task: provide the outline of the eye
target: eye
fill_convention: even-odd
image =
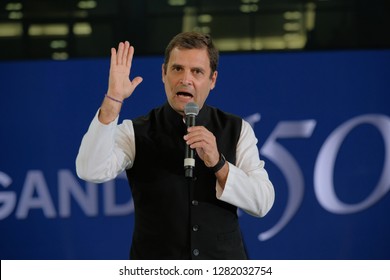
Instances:
[[[203,69],[196,68],[194,70],[193,68],[193,73],[196,75],[201,75],[205,72],[201,70]]]
[[[182,69],[182,67],[178,65],[173,65],[172,67],[172,71],[177,72],[181,71]]]

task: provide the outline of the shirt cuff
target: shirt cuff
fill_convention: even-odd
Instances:
[[[222,188],[218,182],[218,180],[216,180],[216,195],[217,199],[224,201],[225,201],[224,197],[226,196],[225,193],[229,193],[230,186],[229,182],[231,175],[230,177],[231,172],[230,171],[236,167],[230,163],[227,161],[226,161],[229,165],[229,171],[227,179],[226,178],[225,188]]]
[[[108,127],[116,126],[118,123],[119,117],[119,113],[118,115],[113,121],[108,124],[103,124],[105,123],[100,122],[98,117],[101,109],[99,108],[96,113],[92,122],[95,126]]]

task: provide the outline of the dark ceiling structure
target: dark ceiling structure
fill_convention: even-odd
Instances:
[[[211,34],[220,52],[327,50],[354,49],[383,49],[390,48],[390,0],[385,0],[25,0],[3,0],[0,4],[0,60],[50,59],[63,60],[73,58],[109,57],[109,50],[120,41],[128,40],[135,46],[137,55],[149,55],[162,54],[167,43],[176,34],[182,31],[195,30]]]

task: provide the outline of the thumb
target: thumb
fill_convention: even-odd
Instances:
[[[132,81],[131,83],[132,83],[134,90],[143,80],[143,78],[138,76],[139,77],[135,77]]]

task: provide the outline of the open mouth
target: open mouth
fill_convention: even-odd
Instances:
[[[180,96],[191,98],[194,96],[190,93],[186,92],[179,91],[181,92],[177,92],[177,95]]]

